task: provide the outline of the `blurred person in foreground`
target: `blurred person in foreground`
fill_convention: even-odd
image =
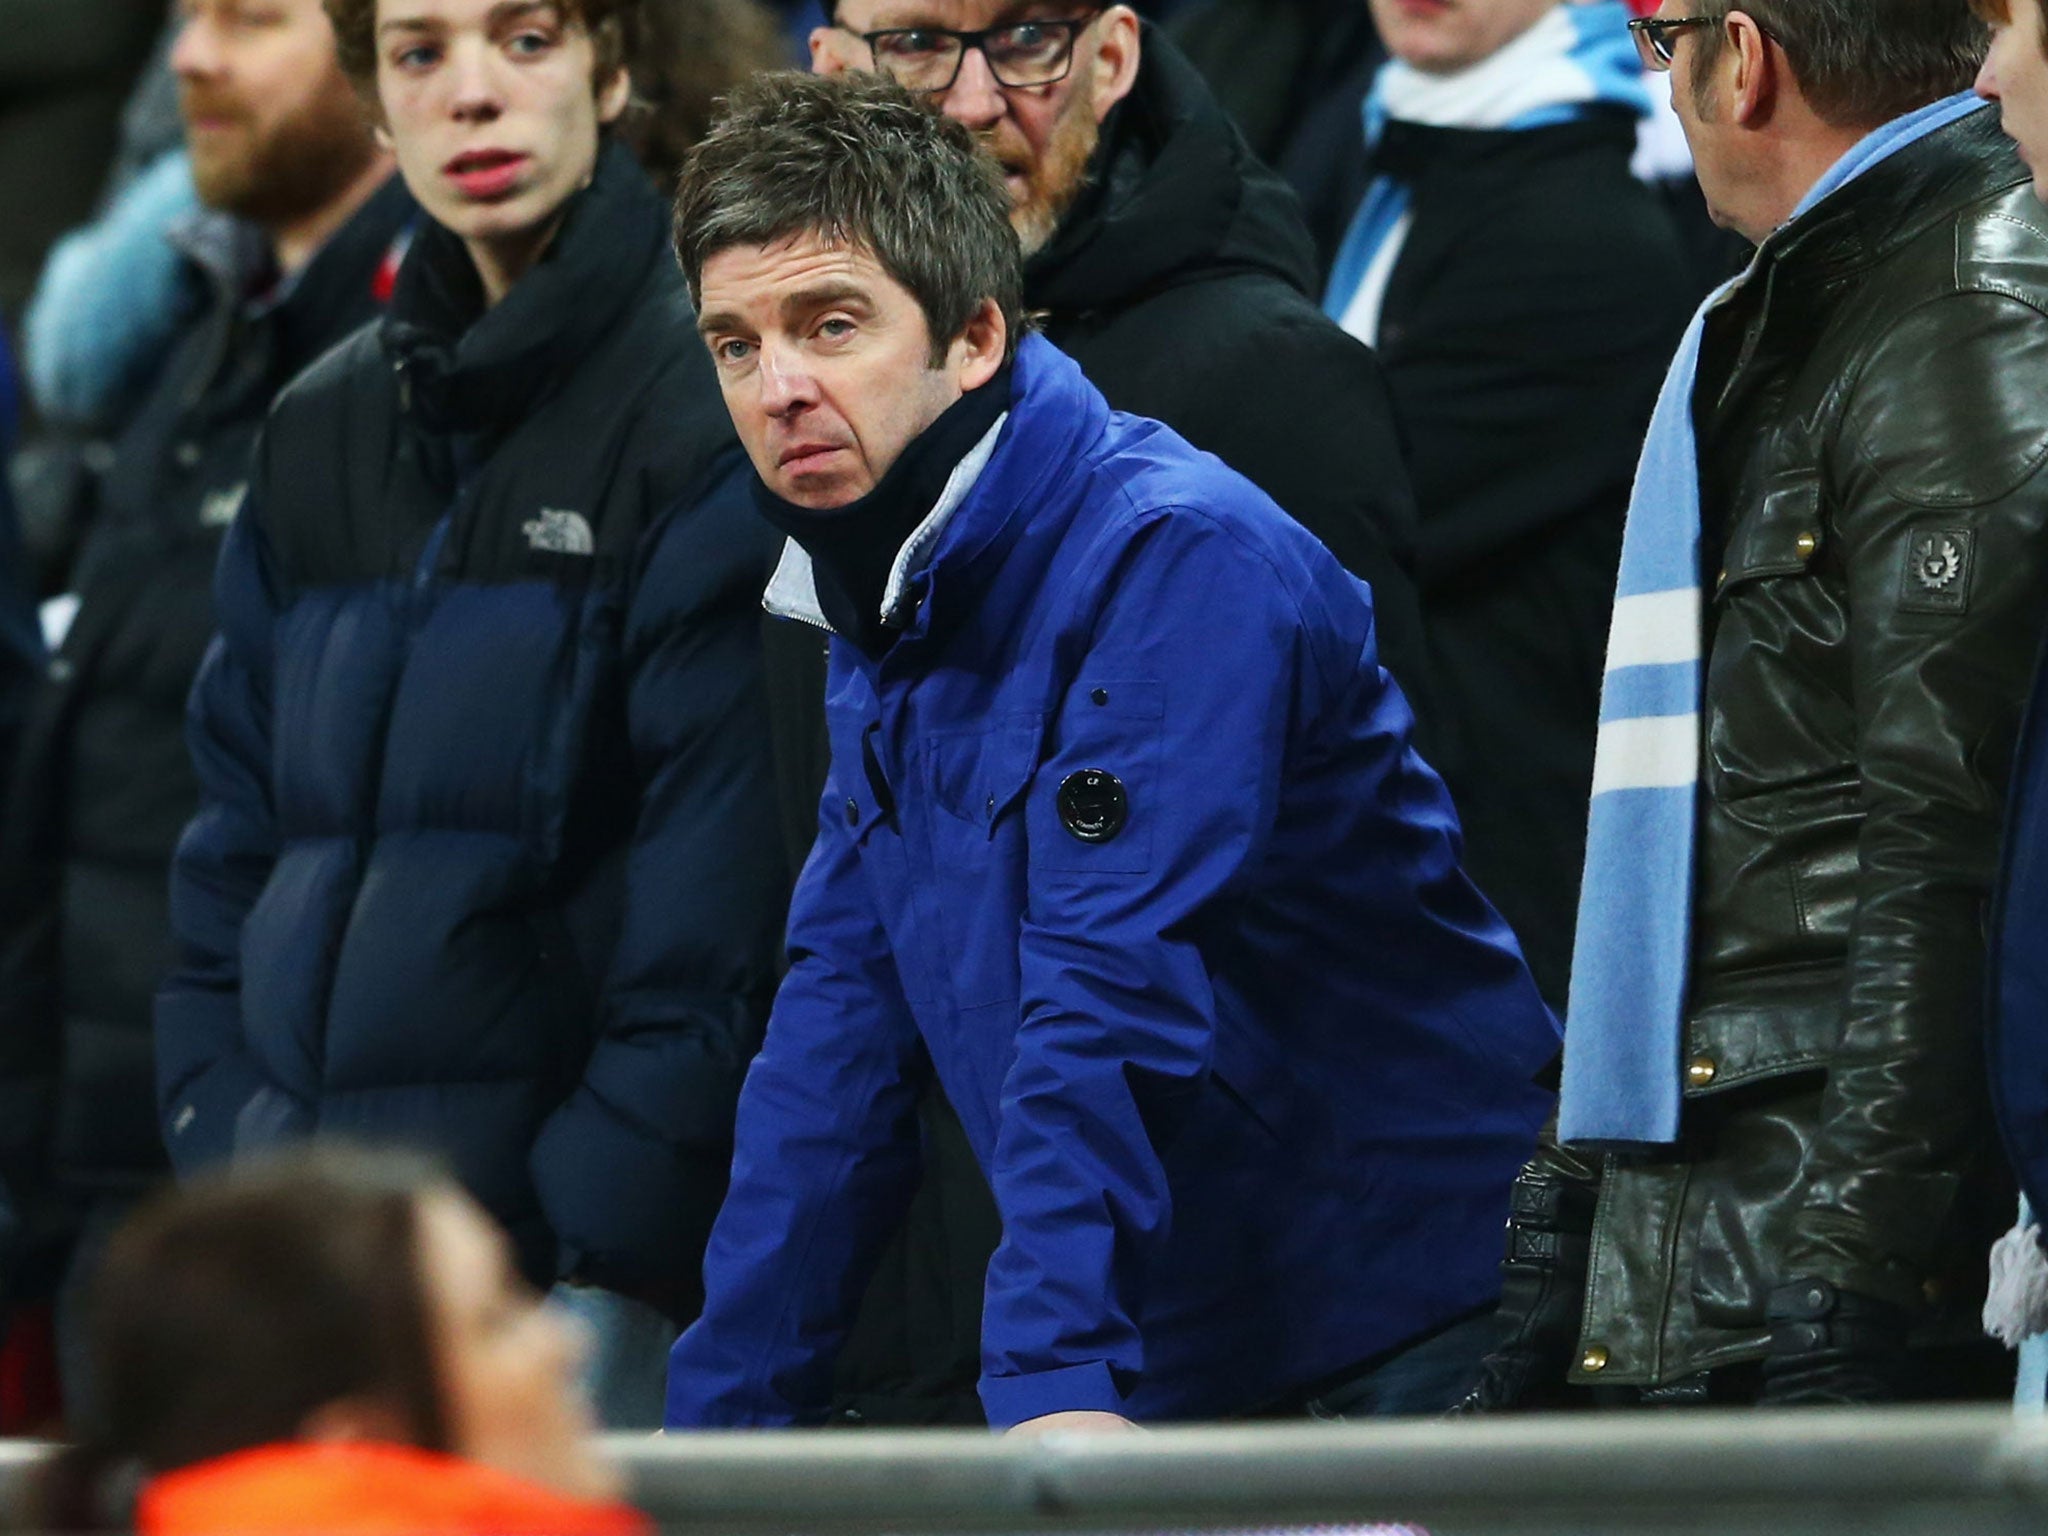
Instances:
[[[1984,1049],[1985,931],[2010,763],[2048,598],[2048,220],[1994,114],[1969,93],[1986,41],[1964,0],[1671,0],[1634,24],[1647,64],[1667,68],[1709,207],[1758,247],[1750,270],[1706,304],[1680,348],[1652,423],[1629,516],[1611,640],[1570,1006],[1558,1139],[1524,1176],[1511,1233],[1503,1337],[1474,1406],[1556,1401],[1569,1385],[1623,1402],[1855,1403],[1999,1394],[2010,1380],[1976,1328],[1985,1250],[2011,1199],[1987,1112]]]
[[[413,1157],[328,1146],[213,1173],[153,1198],[115,1232],[96,1280],[91,1344],[102,1392],[73,1449],[58,1454],[34,1501],[35,1530],[90,1531],[131,1528],[143,1536],[405,1532],[412,1536],[645,1536],[650,1523],[618,1500],[620,1476],[595,1453],[594,1420],[576,1379],[589,1339],[523,1281],[504,1235],[446,1171]]]
[[[854,1306],[919,1177],[918,1094],[936,1080],[994,1193],[1002,1240],[987,1268],[980,1392],[991,1425],[1088,1426],[1272,1412],[1440,1412],[1484,1348],[1509,1180],[1552,1104],[1537,1081],[1558,1038],[1507,930],[1462,872],[1449,797],[1410,745],[1413,717],[1376,655],[1371,592],[1256,487],[1155,421],[1114,413],[1071,358],[1022,328],[1019,254],[996,164],[892,82],[861,75],[762,77],[691,157],[677,202],[677,247],[766,518],[790,536],[767,606],[830,634],[831,773],[789,926],[792,964],[741,1099],[732,1186],[706,1255],[706,1309],[673,1351],[671,1426],[816,1423]]]
[[[267,421],[217,576],[222,634],[194,687],[190,735],[202,796],[172,868],[178,962],[157,998],[156,1039],[162,1131],[180,1173],[279,1142],[328,1133],[434,1147],[512,1235],[530,1279],[551,1283],[595,1325],[597,1405],[612,1428],[659,1423],[664,1350],[696,1307],[702,1244],[725,1184],[733,1101],[773,991],[786,887],[771,799],[757,600],[775,545],[747,502],[743,466],[668,247],[666,209],[611,128],[627,104],[637,18],[622,0],[327,0],[345,70],[367,96],[423,214],[383,321],[359,331],[286,391]]]
[[[816,72],[881,71],[972,131],[1001,163],[1025,257],[1024,305],[1115,408],[1158,419],[1254,482],[1373,588],[1379,653],[1418,715],[1418,740],[1435,763],[1439,754],[1411,566],[1416,514],[1385,385],[1372,355],[1319,312],[1317,256],[1289,189],[1257,159],[1195,70],[1166,36],[1125,6],[1070,0],[839,0],[810,42]],[[937,1101],[929,1106],[930,1170],[903,1244],[881,1268],[875,1300],[846,1358],[845,1408],[864,1418],[977,1418],[981,1277],[997,1237],[995,1216],[957,1127]],[[808,848],[826,752],[816,708],[824,671],[822,649],[797,626],[771,624],[769,645],[811,666],[801,697],[776,696],[784,763],[810,762],[785,777],[785,825],[793,847]]]
[[[105,1233],[144,1188],[168,1172],[154,1114],[151,1002],[172,955],[166,892],[171,852],[200,799],[184,736],[186,695],[215,629],[213,578],[221,538],[246,492],[250,449],[273,398],[299,370],[378,312],[415,210],[337,61],[334,36],[318,0],[265,0],[259,20],[245,0],[189,0],[172,50],[201,210],[175,227],[181,323],[110,438],[106,467],[84,484],[69,522],[92,529],[63,600],[49,612],[54,658],[30,698],[20,759],[0,819],[0,1177],[14,1190],[29,1237],[12,1289],[18,1298],[57,1295],[66,1395],[83,1405],[82,1280]]]
[[[1416,564],[1435,702],[1456,745],[1445,764],[1475,878],[1514,928],[1548,1001],[1564,1007],[1597,727],[1603,654],[1630,482],[1659,383],[1693,302],[1677,237],[1659,198],[1630,172],[1640,122],[1651,106],[1621,0],[1370,1],[1391,60],[1378,72],[1352,152],[1371,167],[1325,294],[1325,312],[1377,351],[1396,405],[1420,513]]]

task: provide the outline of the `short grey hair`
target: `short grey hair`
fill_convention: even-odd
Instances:
[[[928,325],[935,367],[988,300],[995,300],[1005,320],[1012,356],[1022,332],[1022,259],[1001,170],[965,127],[932,111],[894,81],[870,71],[824,76],[772,71],[735,88],[722,115],[684,163],[675,210],[674,244],[693,299],[701,304],[703,267],[709,258],[733,246],[768,246],[805,233],[866,251],[915,297]]]
[[[1989,43],[1988,31],[1968,0],[1701,0],[1697,14],[1719,21],[1735,11],[1747,14],[1784,50],[1805,98],[1823,119],[1838,127],[1872,127],[1971,87]],[[1697,91],[1726,34],[1719,25],[1703,30],[1694,79]]]

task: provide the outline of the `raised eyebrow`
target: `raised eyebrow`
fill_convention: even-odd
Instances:
[[[504,0],[490,11],[487,24],[494,30],[501,29],[541,12],[551,13],[553,19],[560,20],[561,8],[554,0]]]
[[[872,309],[872,299],[865,288],[853,283],[829,283],[795,292],[783,297],[780,307],[784,315],[788,316],[835,305],[856,305],[864,309]]]

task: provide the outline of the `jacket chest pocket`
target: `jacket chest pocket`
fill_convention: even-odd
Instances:
[[[940,969],[951,977],[954,1000],[963,1009],[1014,1002],[1020,992],[1018,946],[1026,899],[1026,838],[1023,803],[1038,764],[1043,724],[1038,714],[1018,714],[992,729],[933,735],[925,743],[924,770],[931,805],[932,931],[944,947]]]
[[[1733,530],[1714,588],[1712,638],[1705,692],[1708,789],[1716,801],[1737,800],[1822,776],[1853,752],[1853,722],[1843,698],[1837,708],[1830,679],[1846,678],[1847,615],[1839,582],[1828,579],[1829,540],[1818,481],[1807,474],[1771,488]]]
[[[1168,810],[1164,802],[1160,756],[1164,724],[1164,686],[1159,680],[1083,676],[1063,703],[1047,753],[1048,769],[1030,796],[1029,823],[1033,870],[1070,875],[1142,875],[1152,870],[1154,829]]]

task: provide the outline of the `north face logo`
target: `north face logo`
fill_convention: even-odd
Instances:
[[[552,553],[587,556],[594,554],[594,536],[590,525],[584,516],[574,511],[543,509],[537,517],[524,523],[521,528],[533,550]]]

